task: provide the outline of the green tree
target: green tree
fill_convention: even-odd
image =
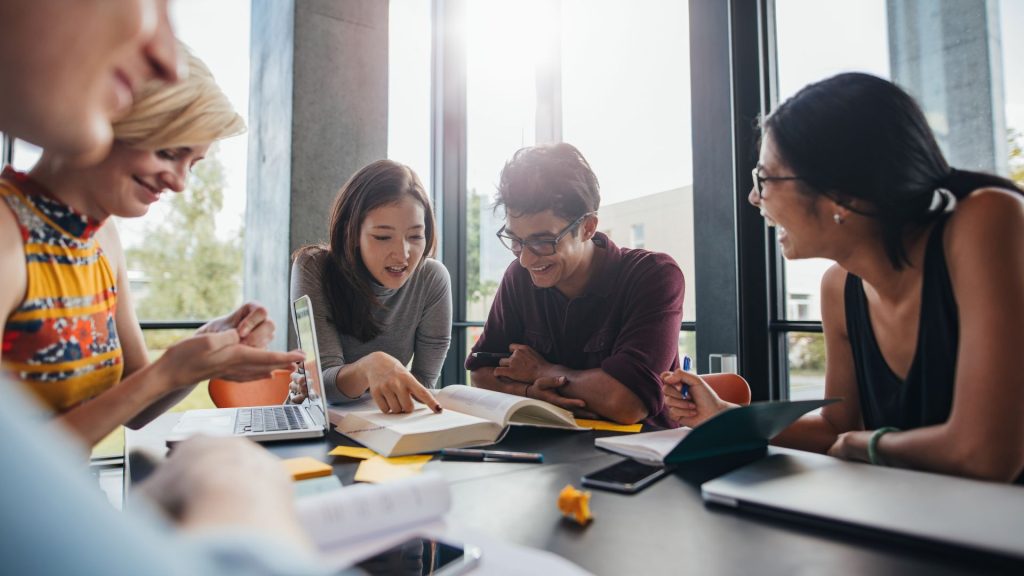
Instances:
[[[1009,171],[1009,177],[1020,186],[1024,188],[1024,135],[1018,130],[1014,128],[1008,128],[1009,157],[1008,161]]]
[[[467,279],[467,294],[472,298],[479,289],[480,281],[481,222],[480,213],[482,202],[482,197],[475,188],[470,191],[466,217],[467,224],[467,248],[466,257]]]
[[[241,298],[242,236],[228,240],[217,239],[215,217],[222,210],[224,198],[224,169],[213,147],[206,158],[196,165],[187,189],[179,194],[172,194],[169,213],[165,220],[150,227],[141,245],[128,249],[126,255],[130,269],[141,271],[150,281],[147,292],[135,305],[139,317],[145,319],[191,319],[204,320],[225,314],[238,305]],[[178,340],[179,334],[168,334],[172,340]]]
[[[467,225],[467,248],[466,257],[467,295],[471,302],[485,301],[496,293],[497,284],[494,280],[481,281],[480,273],[481,267],[481,218],[482,210],[486,209],[485,203],[486,199],[484,195],[478,193],[475,188],[470,191],[466,217]]]

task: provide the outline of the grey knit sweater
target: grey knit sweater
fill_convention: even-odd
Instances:
[[[290,294],[292,300],[308,294],[312,302],[326,396],[329,403],[341,403],[355,400],[344,395],[336,386],[337,375],[343,366],[376,351],[386,352],[407,367],[412,359],[411,373],[424,386],[435,387],[451,338],[452,302],[450,279],[447,269],[437,260],[425,257],[407,282],[399,289],[388,289],[370,280],[382,307],[375,311],[374,317],[382,327],[381,333],[371,341],[363,342],[353,336],[341,333],[331,317],[332,312],[324,286],[324,262],[328,256],[326,251],[301,254],[292,265]]]

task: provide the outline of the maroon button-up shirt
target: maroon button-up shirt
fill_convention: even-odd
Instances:
[[[528,272],[516,260],[508,267],[500,285],[481,336],[472,351],[507,352],[510,343],[529,345],[549,362],[577,370],[600,368],[627,387],[642,400],[648,412],[647,424],[659,427],[674,427],[665,413],[659,373],[679,367],[678,344],[684,294],[684,277],[679,267],[670,255],[639,249],[620,249],[605,234],[597,233],[593,239],[597,249],[606,251],[604,261],[582,295],[571,300],[555,288],[539,288],[533,285]],[[468,371],[495,365],[493,361],[474,359],[471,354],[464,363]]]

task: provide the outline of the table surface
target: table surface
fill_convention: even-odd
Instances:
[[[1006,565],[1000,560],[935,547],[892,543],[882,537],[844,532],[833,527],[794,523],[706,505],[700,496],[700,483],[738,465],[731,461],[689,466],[632,496],[594,490],[590,505],[596,519],[585,528],[562,519],[555,505],[558,492],[569,482],[579,488],[581,476],[617,462],[623,458],[594,448],[593,439],[606,433],[513,427],[496,449],[543,452],[544,464],[430,461],[424,469],[439,472],[450,484],[453,504],[448,516],[464,528],[519,544],[552,551],[599,575],[691,573],[709,574],[877,574],[972,574],[1005,571]],[[357,445],[332,431],[325,439],[269,443],[264,445],[274,454],[283,458],[310,456],[332,464],[334,472],[345,485],[351,484],[359,462],[326,455],[336,445]],[[161,457],[165,451],[163,439],[180,414],[165,414],[140,431],[126,431],[125,494],[141,472],[131,453],[139,448]]]

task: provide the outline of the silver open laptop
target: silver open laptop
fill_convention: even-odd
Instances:
[[[169,443],[197,434],[221,436],[243,436],[258,441],[286,440],[324,436],[327,431],[328,422],[325,408],[320,363],[311,302],[307,295],[292,303],[292,314],[300,348],[305,354],[304,369],[308,391],[306,400],[300,405],[291,404],[244,408],[211,409],[193,410],[184,413],[168,437]]]
[[[701,485],[702,495],[706,502],[796,520],[812,521],[818,526],[823,521],[837,528],[883,533],[887,535],[971,549],[1024,560],[1024,537],[1020,534],[1024,517],[1024,487],[972,480],[936,474],[847,462],[819,454],[774,448],[774,454]]]

